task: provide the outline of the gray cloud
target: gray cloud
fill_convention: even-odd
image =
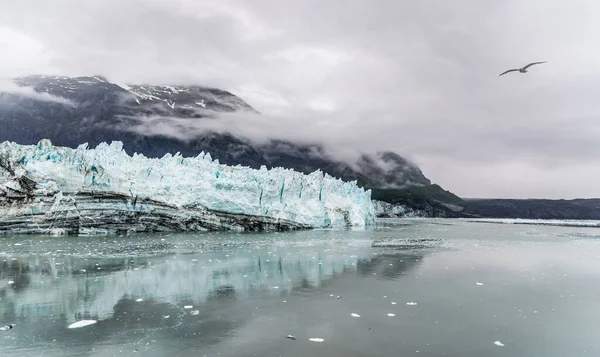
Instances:
[[[595,97],[600,85],[600,51],[595,41],[600,29],[600,3],[593,0],[560,1],[556,0],[458,1],[356,1],[342,4],[338,1],[194,0],[169,1],[165,0],[106,0],[101,2],[21,0],[12,2],[0,14],[0,46],[11,50],[2,52],[0,77],[29,71],[70,75],[102,74],[114,82],[179,83],[201,83],[233,91],[263,113],[263,117],[228,115],[193,128],[204,131],[203,125],[236,132],[258,139],[273,135],[307,141],[327,141],[341,152],[393,150],[416,161],[431,180],[462,196],[529,197],[600,197],[600,122]],[[537,60],[545,60],[549,63],[532,68],[528,75],[513,74],[497,77],[503,70]],[[175,136],[189,123],[169,128]],[[161,126],[180,119],[162,119]],[[139,130],[153,131],[146,123]]]
[[[4,93],[16,95],[20,97],[30,98],[42,101],[58,103],[64,105],[75,106],[75,103],[65,98],[49,94],[50,93],[40,93],[36,92],[33,88],[27,87],[19,86],[11,80],[7,79],[0,79],[0,95]]]

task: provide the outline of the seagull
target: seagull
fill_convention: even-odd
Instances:
[[[527,69],[532,66],[538,64],[542,64],[547,62],[548,61],[543,61],[541,62],[534,62],[529,64],[524,67],[515,69],[511,69],[504,72],[499,75],[501,76],[510,72],[517,71],[521,73],[527,73]]]

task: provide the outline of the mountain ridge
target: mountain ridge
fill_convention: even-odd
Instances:
[[[500,199],[471,199],[463,199],[463,201],[461,213],[467,217],[488,218],[512,218],[535,219],[563,219],[600,220],[600,199],[596,198],[584,199],[508,199],[504,198]]]
[[[147,124],[148,118],[174,117],[184,120],[213,120],[220,114],[244,111],[259,113],[241,98],[225,90],[205,86],[189,85],[116,84],[99,75],[74,77],[33,75],[14,78],[16,89],[0,89],[0,141],[11,141],[23,144],[34,144],[45,137],[57,145],[75,148],[84,142],[94,147],[103,142],[120,141],[124,143],[124,150],[130,155],[136,152],[155,158],[178,152],[183,156],[195,156],[204,151],[225,164],[247,166],[253,168],[282,166],[306,173],[319,170],[346,181],[356,181],[361,186],[372,191],[372,199],[405,208],[395,211],[427,216],[446,217],[581,219],[600,219],[600,199],[549,200],[537,199],[492,199],[462,198],[430,181],[415,164],[394,152],[388,151],[361,154],[355,162],[348,163],[330,156],[323,144],[300,144],[274,138],[266,143],[256,144],[227,133],[206,132],[189,140],[181,140],[168,135],[140,133],[132,129],[136,124]]]
[[[403,194],[395,197],[395,203],[412,204],[410,200],[403,200],[403,195],[413,190],[432,191],[430,203],[428,197],[421,197],[420,205],[433,203],[444,196],[441,187],[432,184],[416,165],[396,153],[389,151],[361,154],[355,163],[348,163],[331,157],[322,144],[299,144],[274,138],[267,143],[256,144],[227,133],[207,132],[196,136],[189,140],[181,140],[161,133],[145,134],[131,129],[140,124],[148,124],[149,118],[177,118],[183,120],[214,120],[219,114],[243,111],[259,113],[241,98],[227,91],[216,88],[193,85],[144,85],[112,83],[102,76],[76,77],[32,75],[14,78],[14,83],[21,88],[28,88],[38,94],[44,94],[43,99],[14,92],[0,90],[0,141],[12,141],[22,144],[34,144],[44,138],[49,139],[56,145],[74,148],[83,143],[93,147],[102,142],[120,141],[124,143],[124,149],[128,154],[139,153],[149,157],[161,157],[168,153],[180,152],[182,156],[194,156],[203,151],[225,164],[259,168],[264,165],[268,168],[280,166],[307,173],[319,170],[347,181],[356,181],[363,187],[374,190],[400,190]]]

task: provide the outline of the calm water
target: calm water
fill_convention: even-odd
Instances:
[[[14,329],[0,332],[0,356],[302,356],[449,356],[464,357],[499,356],[560,357],[600,356],[600,228],[576,228],[476,223],[453,220],[389,220],[370,231],[323,231],[277,234],[193,234],[122,237],[0,237],[0,327],[14,322]],[[96,320],[95,324],[79,328],[67,328],[79,320]]]

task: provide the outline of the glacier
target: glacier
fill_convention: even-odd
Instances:
[[[20,234],[94,234],[171,231],[274,231],[373,225],[375,221],[375,209],[371,199],[371,191],[359,187],[356,182],[346,182],[318,171],[307,175],[286,168],[254,169],[248,167],[223,165],[204,152],[195,157],[182,157],[179,153],[166,155],[161,158],[148,158],[140,154],[127,155],[121,142],[103,143],[92,149],[83,144],[75,149],[53,145],[47,138],[34,145],[22,145],[7,141],[0,143],[0,232]]]

